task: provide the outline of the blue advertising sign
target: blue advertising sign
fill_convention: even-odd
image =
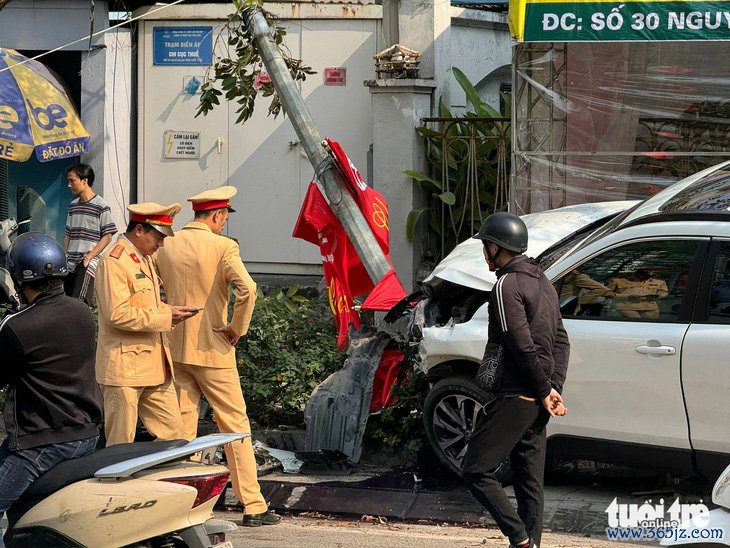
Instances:
[[[206,66],[212,64],[212,26],[194,26],[172,27],[153,27],[153,65],[182,66]]]

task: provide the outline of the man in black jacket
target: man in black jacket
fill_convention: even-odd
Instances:
[[[67,272],[65,252],[55,240],[42,234],[29,233],[20,236],[13,243],[8,254],[8,269],[28,304],[26,308],[0,321],[0,346],[3,356],[0,372],[0,387],[8,387],[3,413],[7,436],[0,446],[0,517],[34,480],[60,462],[89,454],[94,451],[99,435],[98,425],[101,421],[101,394],[94,377],[95,327],[92,315],[87,305],[64,294],[63,279]]]
[[[545,427],[550,417],[563,415],[567,412],[560,394],[566,376],[569,354],[569,341],[561,319],[557,293],[536,263],[522,254],[527,248],[527,228],[519,217],[506,213],[496,213],[488,217],[475,237],[483,241],[485,258],[491,271],[496,271],[498,279],[490,294],[489,307],[488,342],[504,346],[503,376],[492,401],[486,404],[476,423],[463,463],[464,478],[471,492],[488,510],[510,542],[510,546],[529,548],[540,545],[543,511],[543,483],[546,441]],[[517,512],[511,505],[495,474],[502,463],[509,456],[514,475],[514,489],[517,501]]]

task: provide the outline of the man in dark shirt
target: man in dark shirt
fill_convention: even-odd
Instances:
[[[64,294],[63,279],[67,271],[65,251],[55,240],[42,234],[28,233],[16,238],[8,254],[8,269],[28,305],[19,312],[5,317],[0,323],[0,345],[3,355],[3,362],[0,368],[0,387],[8,387],[3,412],[7,436],[0,446],[0,517],[34,480],[60,462],[86,455],[94,451],[99,435],[98,425],[101,421],[101,394],[94,377],[95,327],[93,318],[87,305]]]
[[[543,483],[546,440],[546,425],[550,417],[563,415],[567,412],[560,394],[566,376],[569,353],[569,341],[561,319],[557,293],[535,262],[522,254],[527,248],[528,237],[526,225],[519,217],[506,213],[496,213],[489,216],[475,237],[483,241],[485,258],[490,269],[496,272],[498,280],[491,291],[488,312],[488,341],[504,346],[504,365],[501,383],[495,389],[494,399],[486,404],[476,423],[463,463],[464,478],[472,494],[485,506],[514,547],[531,548],[540,544],[543,512]],[[514,489],[517,502],[517,511],[512,507],[495,473],[508,456],[514,473]]]

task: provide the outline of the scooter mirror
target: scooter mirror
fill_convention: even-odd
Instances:
[[[10,247],[10,237],[17,232],[19,226],[30,222],[30,218],[18,223],[14,218],[10,218],[0,221],[0,254],[6,255]]]
[[[730,509],[730,464],[719,477],[714,486],[712,494],[712,500],[714,504]]]
[[[0,267],[0,303],[8,302],[12,304],[15,309],[19,311],[20,305],[20,299],[10,273],[5,269]]]
[[[0,223],[0,254],[5,255],[10,247],[10,243],[8,231],[3,228],[4,221]]]

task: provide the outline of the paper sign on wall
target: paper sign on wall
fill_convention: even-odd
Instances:
[[[165,130],[163,138],[163,157],[167,159],[196,159],[200,157],[200,132],[183,131]]]
[[[333,86],[346,86],[346,67],[328,67],[324,69],[324,85]]]

